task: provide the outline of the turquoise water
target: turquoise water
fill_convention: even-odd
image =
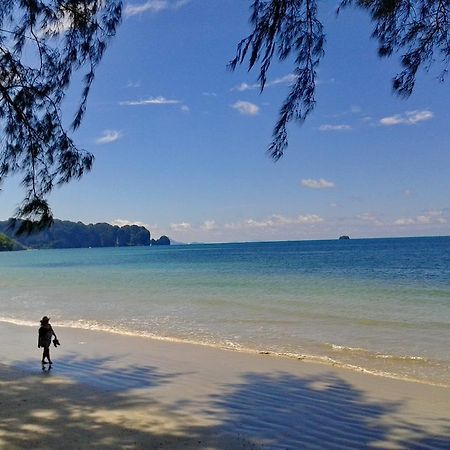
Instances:
[[[55,326],[67,326],[185,341],[246,351],[272,352],[292,357],[314,359],[390,376],[403,377],[450,386],[450,237],[417,238],[194,245],[165,248],[149,247],[52,250],[0,253],[0,320],[34,327],[45,313],[50,315]]]

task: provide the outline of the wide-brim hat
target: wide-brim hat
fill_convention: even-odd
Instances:
[[[44,316],[41,320],[40,322],[42,323],[49,322],[50,318],[46,316]]]

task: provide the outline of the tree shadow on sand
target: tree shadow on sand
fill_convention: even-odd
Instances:
[[[227,413],[220,428],[231,432],[238,430],[250,439],[263,444],[272,449],[325,448],[342,449],[361,448],[450,449],[450,419],[442,419],[440,435],[431,435],[423,428],[415,424],[391,420],[403,404],[396,402],[376,402],[366,399],[363,393],[339,377],[332,375],[309,377],[298,377],[281,373],[276,375],[262,374],[247,374],[239,384],[227,386],[228,395],[217,395],[214,403]]]
[[[239,383],[222,386],[219,391],[200,398],[192,398],[185,391],[183,399],[168,402],[154,389],[176,381],[183,373],[168,373],[156,367],[134,366],[125,368],[120,373],[108,367],[111,361],[69,358],[58,363],[61,379],[52,375],[58,372],[33,373],[5,368],[0,371],[0,447],[9,449],[22,448],[78,448],[113,449],[117,448],[148,449],[248,449],[267,448],[271,449],[354,448],[425,448],[448,449],[450,441],[450,423],[443,417],[440,435],[432,435],[418,425],[407,423],[392,423],[385,419],[400,409],[402,404],[392,402],[375,402],[367,400],[361,392],[337,376],[298,377],[283,373],[275,374],[246,374]],[[199,423],[186,416],[186,406],[201,416],[213,418],[212,422]],[[103,377],[105,381],[97,385],[92,383],[94,377]],[[132,416],[137,408],[140,412],[140,416]]]
[[[101,449],[136,448],[143,449],[162,448],[198,448],[200,439],[197,431],[192,433],[175,430],[169,432],[165,431],[165,420],[175,414],[170,407],[136,389],[145,389],[151,392],[152,388],[168,383],[179,374],[165,373],[153,367],[129,367],[119,371],[105,368],[110,360],[89,360],[76,359],[77,369],[73,367],[70,359],[66,362],[58,360],[58,369],[25,371],[16,367],[12,369],[5,366],[0,369],[0,448],[11,449],[58,449],[81,449],[88,448]],[[135,424],[133,413],[137,408],[142,413]],[[94,378],[100,376],[104,379],[99,384]],[[24,361],[19,367],[27,366]]]
[[[103,391],[123,392],[134,389],[142,389],[154,387],[168,383],[175,377],[183,373],[162,373],[155,367],[146,365],[140,366],[117,366],[117,357],[87,358],[81,358],[76,354],[68,354],[61,358],[51,368],[48,366],[43,366],[43,372],[49,375],[56,376],[62,376],[74,382],[84,384]],[[30,363],[26,362],[20,366],[26,367],[30,367]]]

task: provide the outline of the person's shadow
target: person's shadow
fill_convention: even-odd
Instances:
[[[52,364],[46,364],[42,363],[41,368],[43,373],[45,374],[49,374],[52,368]]]

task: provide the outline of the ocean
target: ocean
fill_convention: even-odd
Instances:
[[[272,353],[284,357],[310,360],[342,366],[383,376],[411,379],[427,383],[450,386],[450,237],[425,237],[421,238],[403,238],[186,245],[180,246],[45,250],[0,253],[0,321],[36,327],[42,315],[49,315],[55,328],[66,327],[101,330],[114,333],[145,336],[149,338],[188,342],[248,352]]]

